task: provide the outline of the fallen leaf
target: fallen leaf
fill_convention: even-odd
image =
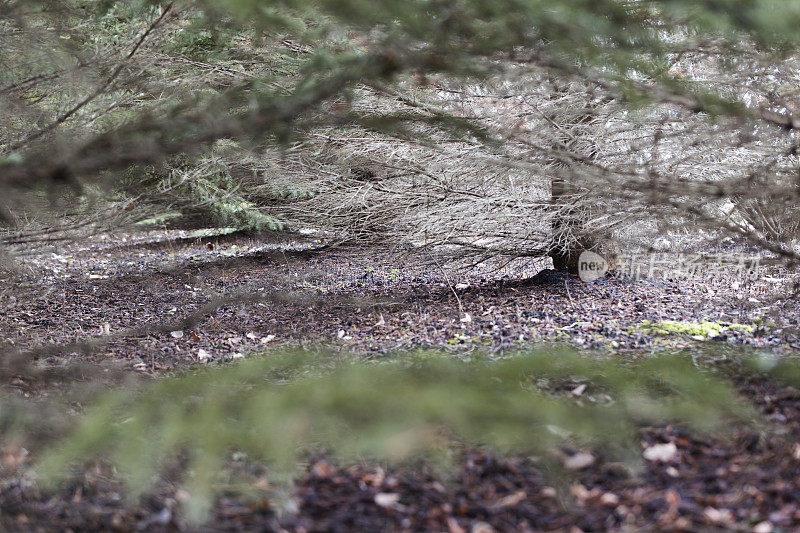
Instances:
[[[29,453],[27,449],[16,445],[12,445],[3,449],[0,458],[0,463],[6,470],[15,470],[26,461],[26,459]]]
[[[463,317],[461,317],[460,322],[465,323],[470,323],[472,322],[472,318],[470,314],[468,313],[464,313]]]
[[[272,491],[273,487],[266,478],[262,476],[255,482],[253,486],[258,490],[265,491]]]
[[[771,522],[767,521],[763,521],[753,526],[753,533],[772,533],[774,528]]]
[[[396,506],[400,499],[400,494],[396,493],[379,493],[375,495],[374,500],[377,505],[384,508],[390,508]]]
[[[524,500],[527,496],[526,491],[518,491],[514,493],[504,497],[497,501],[492,507],[493,509],[497,510],[515,506]]]
[[[615,493],[606,492],[601,496],[600,501],[603,505],[605,505],[613,507],[619,505],[619,498]]]
[[[446,522],[448,529],[448,533],[466,533],[466,530],[460,526],[455,518],[451,516],[446,517]]]
[[[312,473],[317,477],[322,479],[326,479],[331,477],[335,474],[335,470],[329,462],[322,460],[319,461],[315,462],[311,469]]]
[[[579,452],[567,458],[563,461],[564,467],[569,470],[581,470],[587,468],[595,463],[595,457],[591,454],[583,452]]]
[[[546,498],[557,498],[558,494],[556,489],[552,487],[547,486],[542,488],[540,492],[540,496]]]
[[[482,521],[478,521],[473,524],[470,530],[471,533],[495,533],[495,529],[491,525],[487,523]]]
[[[381,313],[378,322],[374,325],[379,326],[384,326],[386,322],[382,314]]]
[[[362,476],[362,480],[368,484],[376,487],[381,486],[385,479],[385,472],[383,468],[377,467],[375,473],[367,473]]]
[[[575,484],[570,487],[570,491],[573,496],[579,503],[583,504],[587,500],[592,497],[592,492],[587,489],[584,485],[580,484]]]
[[[665,501],[666,501],[670,508],[676,508],[681,504],[681,499],[680,495],[675,489],[670,489],[665,492],[664,497]]]
[[[712,507],[707,507],[704,512],[704,516],[711,522],[716,524],[723,523],[731,523],[733,520],[733,515],[731,511],[727,509],[723,509],[719,510]]]
[[[259,339],[259,336],[253,332],[248,332],[247,334],[246,332],[246,337],[251,340],[255,340]]]
[[[268,335],[262,339],[261,340],[261,344],[266,344],[275,340],[275,335]]]
[[[668,462],[674,460],[677,456],[677,446],[671,442],[664,444],[658,444],[651,446],[644,450],[643,455],[645,459],[655,462]]]
[[[571,391],[571,394],[575,396],[579,396],[583,394],[587,387],[585,384],[582,384],[577,387]]]

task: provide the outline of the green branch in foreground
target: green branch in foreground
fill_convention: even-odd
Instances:
[[[750,419],[753,412],[737,399],[731,386],[696,369],[686,357],[651,357],[632,364],[583,356],[561,349],[541,350],[493,362],[489,358],[466,363],[433,353],[410,354],[387,362],[367,363],[348,358],[305,353],[263,357],[226,367],[161,380],[138,392],[122,390],[108,394],[84,415],[77,430],[65,441],[51,448],[37,466],[44,479],[59,480],[75,462],[104,457],[116,465],[134,493],[152,486],[164,461],[184,451],[189,459],[189,518],[202,521],[213,498],[214,479],[232,452],[245,453],[250,459],[265,461],[278,471],[292,471],[301,455],[321,446],[346,459],[365,455],[381,459],[399,460],[425,452],[443,451],[456,438],[472,445],[485,445],[509,451],[545,454],[566,439],[634,453],[636,448],[635,429],[643,425],[667,421],[685,423],[706,430],[722,429],[733,419]],[[537,385],[542,380],[569,380],[579,377],[608,394],[613,401],[580,404],[573,398],[544,393]]]

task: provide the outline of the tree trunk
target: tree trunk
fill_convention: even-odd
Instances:
[[[555,270],[577,275],[579,271],[579,257],[583,251],[595,248],[598,243],[596,234],[587,226],[586,213],[587,205],[580,203],[584,194],[574,183],[575,173],[580,172],[581,162],[567,162],[572,157],[587,159],[595,159],[596,149],[592,137],[592,130],[596,122],[596,115],[592,109],[584,108],[573,114],[559,116],[560,127],[556,133],[554,151],[564,153],[564,159],[557,159],[552,165],[555,171],[551,181],[551,203],[554,213],[550,254]]]
[[[551,182],[551,203],[555,211],[555,215],[552,225],[552,243],[550,253],[555,270],[576,275],[579,273],[579,257],[583,251],[595,248],[597,243],[588,227],[579,207],[574,206],[580,192],[565,179],[561,177],[554,177]]]

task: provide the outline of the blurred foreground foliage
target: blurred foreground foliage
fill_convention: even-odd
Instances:
[[[181,454],[187,458],[188,517],[202,521],[213,501],[215,484],[233,453],[245,454],[249,460],[265,461],[279,478],[292,472],[305,454],[324,449],[346,460],[361,457],[397,461],[421,456],[444,460],[455,445],[486,446],[504,451],[542,455],[546,460],[554,449],[564,443],[598,446],[615,458],[634,464],[640,451],[635,429],[656,423],[677,422],[705,431],[718,431],[755,418],[752,408],[738,400],[730,384],[697,368],[689,357],[673,355],[645,357],[628,363],[559,348],[536,350],[498,359],[474,354],[464,361],[438,352],[417,352],[369,362],[356,357],[313,352],[301,352],[264,356],[226,366],[159,380],[137,391],[130,388],[107,393],[81,416],[79,424],[69,437],[45,449],[37,470],[44,480],[59,481],[75,463],[102,458],[112,462],[135,495],[154,485],[165,462]],[[587,386],[581,395],[571,394],[577,380]]]

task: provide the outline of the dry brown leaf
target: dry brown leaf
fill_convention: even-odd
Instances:
[[[451,516],[446,517],[446,522],[448,529],[448,533],[466,533],[466,530],[460,526],[455,518]]]
[[[515,506],[524,500],[527,496],[526,491],[518,491],[514,493],[506,496],[497,501],[492,507],[492,508],[497,510]]]
[[[471,533],[495,533],[495,529],[491,525],[487,523],[482,521],[478,521],[473,524],[470,530]]]

